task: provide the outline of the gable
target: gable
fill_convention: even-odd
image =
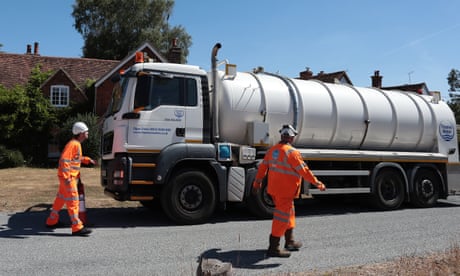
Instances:
[[[107,80],[111,78],[114,74],[118,72],[122,69],[125,69],[131,66],[135,63],[135,56],[136,52],[145,52],[151,58],[159,62],[164,62],[162,63],[168,62],[160,53],[156,51],[154,47],[147,42],[146,42],[119,62],[118,65],[113,68],[108,72],[100,78],[95,84],[96,88],[100,86]]]
[[[352,85],[352,83],[345,71],[339,71],[337,72],[327,73],[321,72],[315,76],[311,77],[314,79],[320,80],[327,83],[333,83],[348,84]]]
[[[121,70],[127,69],[135,63],[135,56],[136,52],[142,52],[147,53],[148,57],[152,58],[158,62],[169,62],[160,54],[148,43],[144,43],[144,44],[131,53],[126,57],[116,66],[109,71],[99,79],[95,82],[95,95],[94,106],[93,110],[96,115],[101,116],[105,113],[110,103],[112,92],[114,85],[111,80],[112,76],[113,76]]]
[[[80,102],[84,101],[88,99],[83,90],[72,80],[67,72],[63,69],[59,69],[44,82],[41,87],[44,95],[48,98],[50,98],[51,88],[54,86],[67,86],[69,89],[69,96],[70,102]]]
[[[333,83],[348,84],[353,85],[351,81],[346,72],[347,71],[341,71],[329,73],[325,73],[322,71],[317,74],[318,75],[313,75],[313,72],[309,69],[311,68],[307,68],[307,70],[299,73],[300,76],[299,79],[309,80],[310,79],[314,79],[319,80],[323,82],[329,83]]]

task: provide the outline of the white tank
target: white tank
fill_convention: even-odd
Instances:
[[[220,140],[240,144],[248,144],[248,122],[266,122],[269,126],[270,145],[280,140],[278,131],[283,124],[292,124],[299,133],[294,143],[295,147],[350,149],[438,152],[439,121],[443,118],[443,122],[449,121],[449,126],[455,128],[455,120],[449,107],[442,101],[436,104],[430,102],[433,97],[411,93],[356,87],[346,85],[325,83],[315,80],[304,80],[292,79],[264,73],[238,73],[235,78],[226,78],[222,72],[218,72],[217,86],[219,107],[219,128]]]

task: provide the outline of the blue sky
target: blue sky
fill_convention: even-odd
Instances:
[[[370,86],[374,70],[379,70],[385,86],[425,82],[430,90],[440,91],[447,98],[447,75],[452,68],[460,69],[460,15],[460,0],[390,0],[384,1],[354,0],[346,1],[340,0],[320,1],[298,0],[235,0],[231,1],[211,0],[176,0],[174,10],[170,20],[171,25],[182,25],[192,37],[193,44],[187,62],[209,70],[211,49],[217,41],[223,44],[218,57],[238,65],[238,71],[249,71],[258,66],[263,66],[267,71],[295,78],[308,66],[316,75],[319,71],[332,72],[345,70],[356,86]],[[3,2],[0,11],[0,43],[4,45],[0,50],[10,53],[25,53],[27,44],[39,43],[41,56],[80,57],[82,53],[83,39],[73,26],[74,21],[71,15],[73,1],[67,0],[16,0]]]

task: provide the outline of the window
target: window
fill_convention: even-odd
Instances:
[[[56,107],[67,107],[69,104],[69,88],[68,86],[60,85],[53,85],[55,86],[51,86],[50,97],[51,104]]]
[[[145,75],[138,77],[136,89],[136,93],[134,103],[134,108],[143,107],[144,110],[151,110],[161,105],[180,106],[196,106],[198,102],[196,79],[192,78],[177,77],[171,78],[159,76]]]
[[[128,82],[128,77],[123,77],[119,82],[115,83],[112,93],[112,98],[109,106],[107,112],[108,110],[108,112],[107,116],[115,113],[119,111],[123,102],[124,96],[125,96]]]

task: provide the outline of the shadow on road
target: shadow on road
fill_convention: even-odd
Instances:
[[[166,216],[160,209],[150,209],[142,207],[133,208],[87,208],[88,226],[92,228],[118,228],[141,227],[166,227],[175,225]],[[8,215],[8,221],[6,225],[0,225],[0,238],[23,239],[32,236],[50,235],[53,236],[71,236],[70,223],[66,209],[61,210],[59,219],[68,225],[68,234],[54,231],[45,227],[45,221],[50,212],[51,204],[40,204],[31,207],[22,212],[18,212]],[[368,212],[381,212],[371,208],[358,199],[346,197],[332,197],[328,198],[305,200],[300,202],[296,202],[296,217],[317,216],[323,216],[359,213]],[[231,221],[237,221],[260,220],[249,213],[242,205],[235,204],[228,206],[227,210],[218,210],[208,223],[223,223]],[[241,263],[244,265],[250,265],[252,259],[260,258],[260,251],[255,251],[247,252],[243,251],[219,253],[214,249],[206,253],[215,258],[217,254],[224,254],[235,258],[239,256],[247,261]],[[456,197],[452,200],[440,200],[435,208],[454,207],[460,207],[460,197]],[[237,263],[238,260],[232,260],[232,263]],[[404,206],[404,208],[412,208],[409,206]]]
[[[137,208],[87,208],[87,221],[86,225],[92,228],[121,228],[150,226],[154,227],[159,226],[166,226],[173,225],[160,210],[150,210],[146,208],[141,207]],[[60,211],[60,221],[64,223],[68,229],[68,234],[60,233],[56,232],[52,229],[48,229],[45,225],[46,219],[50,212],[51,204],[41,204],[32,206],[23,212],[19,212],[9,215],[8,224],[0,226],[0,238],[27,238],[28,236],[39,235],[64,236],[71,236],[70,221],[66,208]]]
[[[231,263],[233,268],[248,269],[252,270],[261,269],[267,269],[277,267],[281,265],[281,263],[261,264],[257,264],[261,261],[267,258],[265,255],[266,253],[266,249],[250,250],[241,250],[221,251],[221,249],[213,248],[215,249],[210,249],[202,253],[200,257],[207,259],[215,259],[219,260],[223,262]]]

